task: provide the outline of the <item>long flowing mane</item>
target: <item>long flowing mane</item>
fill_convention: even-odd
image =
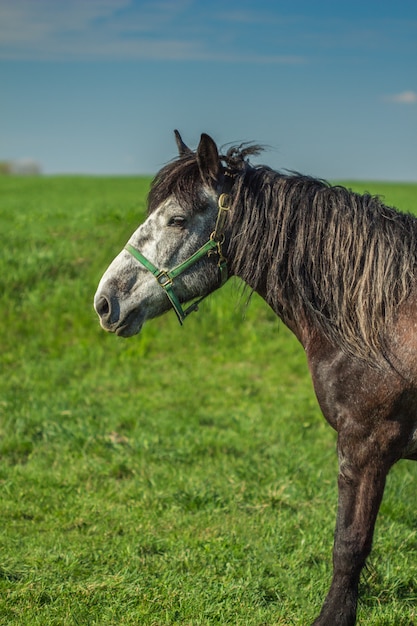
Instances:
[[[345,351],[368,360],[380,361],[386,357],[387,338],[384,330],[395,318],[399,305],[407,299],[415,282],[417,263],[417,219],[384,205],[379,198],[368,194],[360,195],[340,186],[333,186],[325,181],[293,173],[281,173],[264,166],[250,166],[247,156],[259,153],[259,146],[232,147],[221,159],[235,176],[231,221],[232,233],[228,251],[233,272],[256,289],[261,286],[266,287],[266,300],[298,325],[306,320],[320,330],[333,343]],[[149,197],[150,211],[171,193],[192,212],[200,204],[198,167],[194,153],[190,153],[164,167],[153,182]]]

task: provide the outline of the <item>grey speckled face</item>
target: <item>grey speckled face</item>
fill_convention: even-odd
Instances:
[[[166,293],[150,271],[135,259],[125,248],[112,262],[101,279],[94,300],[94,307],[100,319],[101,326],[108,331],[124,337],[128,337],[138,333],[146,320],[160,315],[169,309],[171,305]],[[137,250],[156,267],[162,270],[168,270],[183,262],[192,255],[209,239],[216,220],[216,195],[206,189],[204,206],[205,210],[191,215],[182,209],[172,196],[153,211],[142,225],[133,233],[128,243]],[[218,287],[218,275],[216,263],[207,256],[199,261],[175,280],[175,292],[180,302],[186,302],[196,297],[203,297]]]

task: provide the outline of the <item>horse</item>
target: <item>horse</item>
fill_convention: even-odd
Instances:
[[[295,335],[304,348],[317,399],[325,419],[337,431],[338,479],[338,507],[333,549],[333,572],[330,588],[314,626],[353,626],[356,622],[359,578],[371,549],[375,524],[389,470],[400,459],[417,460],[417,218],[384,205],[377,196],[357,194],[343,187],[294,172],[280,172],[261,165],[252,166],[250,157],[259,153],[262,147],[248,143],[233,147],[222,155],[213,139],[203,132],[195,152],[184,143],[178,131],[174,131],[180,155],[157,172],[149,190],[147,219],[135,232],[102,276],[93,302],[103,329],[126,338],[140,332],[144,322],[173,308],[181,325],[207,295],[219,288],[231,275],[241,278],[249,289],[259,294]]]

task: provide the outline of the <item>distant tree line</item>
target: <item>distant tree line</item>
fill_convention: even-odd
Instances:
[[[21,159],[23,160],[14,161],[4,160],[0,161],[0,175],[25,175],[29,176],[40,175],[42,171],[40,164],[36,161],[32,159]]]

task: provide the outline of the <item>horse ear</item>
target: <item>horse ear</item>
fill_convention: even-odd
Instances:
[[[192,153],[192,150],[184,143],[178,130],[174,130],[175,137],[180,157],[187,155]]]
[[[219,178],[221,173],[221,165],[218,152],[217,147],[213,139],[208,134],[202,133],[199,145],[197,149],[197,160],[202,179],[211,186],[215,186],[216,182]]]

